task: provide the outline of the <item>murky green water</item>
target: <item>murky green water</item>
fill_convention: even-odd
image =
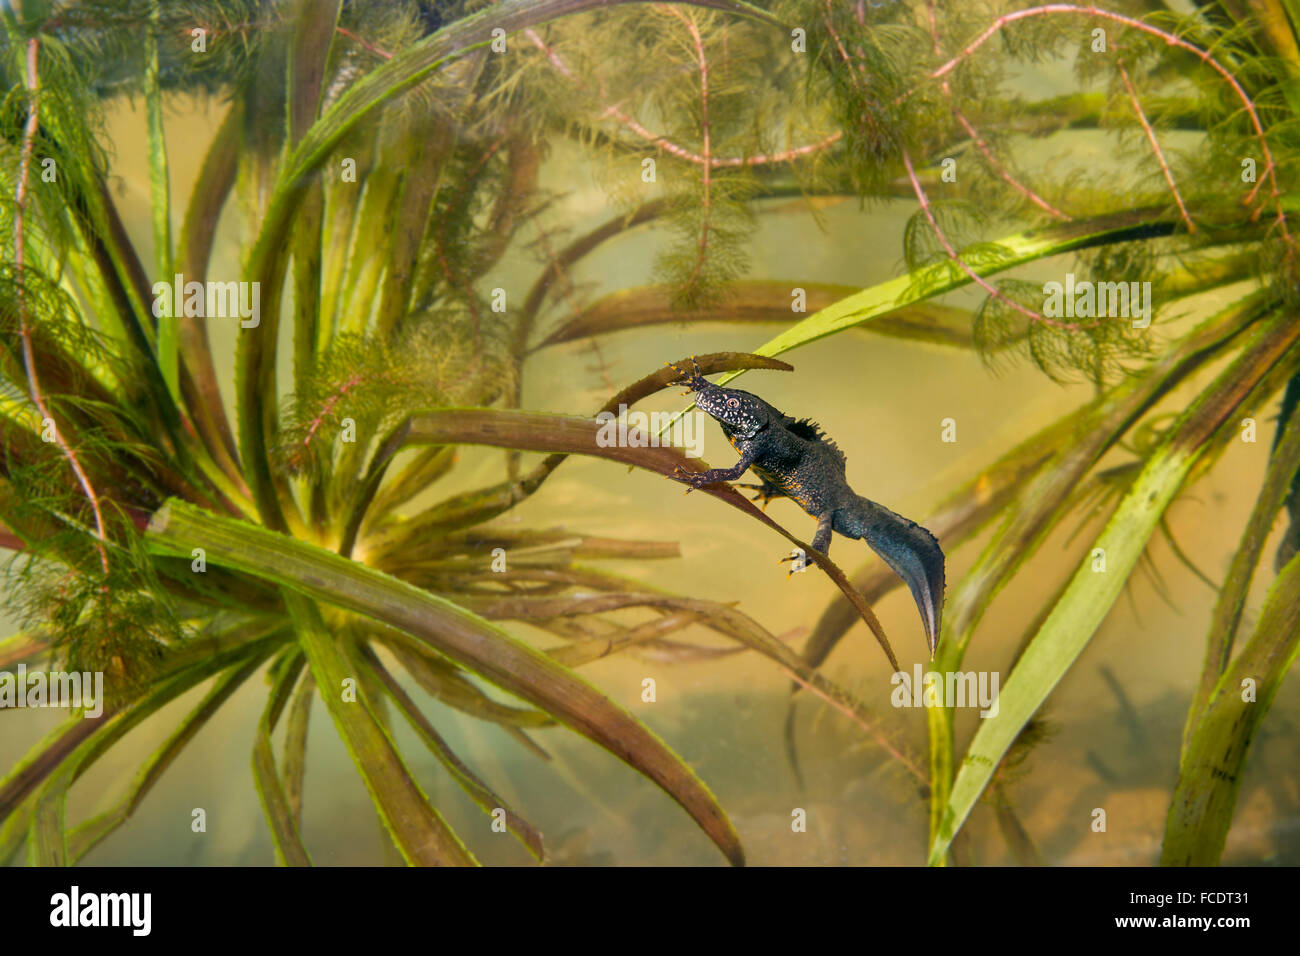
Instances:
[[[912,783],[840,715],[814,699],[800,699],[797,738],[806,780],[800,791],[781,748],[788,680],[763,658],[744,654],[682,665],[615,657],[586,667],[586,676],[645,721],[693,765],[732,816],[753,864],[921,864],[929,810]],[[1178,738],[1199,667],[1214,594],[1157,541],[1152,551],[1171,605],[1141,573],[1046,705],[1051,737],[1036,749],[1011,794],[1019,820],[1049,863],[1154,864],[1176,773]],[[989,372],[973,354],[852,331],[792,353],[795,373],[752,372],[742,384],[790,414],[814,416],[847,453],[849,481],[858,492],[919,519],[965,476],[1090,395],[1088,388],[1056,386],[1031,368]],[[785,578],[782,538],[700,493],[683,497],[680,486],[606,462],[574,458],[505,521],[614,538],[679,541],[679,559],[610,563],[609,569],[678,593],[729,601],[798,647],[827,603],[842,599],[832,583],[816,572]],[[720,864],[720,855],[664,793],[604,752],[560,729],[537,735],[555,759],[544,764],[496,729],[431,702],[429,712],[450,743],[545,833],[557,864]],[[261,681],[252,681],[203,729],[124,829],[86,858],[89,864],[269,864],[275,859],[250,769],[251,740],[266,694]],[[761,219],[751,247],[754,274],[865,286],[899,273],[898,235],[915,204],[901,201],[864,210],[849,202],[820,210],[821,227],[795,202]],[[739,328],[703,323],[605,335],[596,354],[586,344],[546,349],[526,367],[523,408],[573,413],[594,410],[611,391],[686,353],[752,349],[775,333],[774,325]],[[1300,776],[1297,759],[1300,684],[1284,684],[1250,758],[1224,863],[1300,864]],[[312,713],[303,835],[319,863],[364,864],[386,861],[380,826],[364,788],[318,700]],[[1269,427],[1260,445],[1233,444],[1218,467],[1173,506],[1171,525],[1182,547],[1212,579],[1222,579],[1246,515],[1263,472]],[[990,607],[965,660],[966,669],[1004,672],[1040,601],[1073,572],[1088,527],[1072,544],[1057,534]],[[200,698],[201,688],[170,705],[91,770],[72,792],[72,818],[105,808],[177,718]],[[149,245],[143,114],[124,106],[113,117],[116,185],[129,230],[143,249]],[[646,281],[660,235],[643,227],[611,243],[584,263],[574,279],[612,290]],[[173,190],[186,196],[221,110],[215,105],[183,100],[171,105]],[[863,625],[857,624],[826,665],[828,677],[882,704],[890,668]],[[584,167],[557,145],[543,175],[579,228],[607,216],[607,201]],[[455,828],[469,833],[485,820],[403,725],[396,734],[420,781]],[[875,607],[905,667],[926,658],[913,602],[900,588]],[[1015,863],[989,805],[979,806],[966,829],[968,860],[986,864]],[[10,766],[58,717],[47,711],[4,714],[0,766]],[[439,496],[499,480],[501,452],[469,450]],[[521,864],[529,859],[517,843],[503,837],[474,842],[483,862]],[[924,713],[882,707],[879,714],[924,751]],[[235,325],[211,327],[223,386],[230,386]],[[496,272],[516,295],[535,272],[531,260],[507,258]],[[212,274],[235,270],[232,210],[228,208]],[[774,503],[769,512],[801,536],[811,537],[812,521],[791,503]],[[987,534],[949,555],[949,591],[979,553]],[[850,574],[870,557],[862,543],[836,539],[832,554]],[[734,460],[716,425],[707,426],[703,456],[717,466]],[[641,407],[677,411],[686,400],[666,391]],[[966,710],[957,716],[959,754],[978,720]],[[1202,375],[1167,399],[1169,409],[1183,408]],[[1075,162],[1101,147],[1082,135],[1073,138]],[[940,421],[956,419],[958,442],[940,442]],[[1091,831],[1091,810],[1107,807],[1108,831]],[[547,647],[556,639],[512,624],[510,630]],[[207,810],[208,833],[191,833],[190,813]],[[794,809],[807,811],[807,832],[791,832]],[[640,686],[655,678],[658,699],[643,703]],[[1246,623],[1257,615],[1263,584],[1258,581]],[[1261,424],[1275,415],[1275,404],[1254,411]],[[699,628],[685,636],[723,647]]]

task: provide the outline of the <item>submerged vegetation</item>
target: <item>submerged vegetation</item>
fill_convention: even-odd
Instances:
[[[318,692],[396,848],[407,863],[473,863],[476,835],[454,832],[411,775],[392,728],[404,720],[469,796],[544,861],[544,836],[452,750],[392,666],[441,703],[499,726],[544,761],[540,729],[561,724],[604,747],[669,793],[732,863],[744,860],[736,828],[688,763],[577,673],[599,657],[652,650],[684,662],[719,653],[674,636],[698,624],[762,655],[857,725],[930,803],[930,863],[945,863],[973,806],[987,798],[1022,860],[1037,854],[1014,814],[1014,782],[1046,731],[1040,708],[1088,644],[1158,533],[1173,541],[1165,513],[1269,402],[1286,391],[1263,485],[1208,624],[1204,669],[1189,708],[1162,859],[1170,865],[1219,861],[1251,742],[1300,646],[1299,521],[1300,273],[1294,228],[1300,13],[1289,0],[1223,0],[1190,8],[1146,0],[1101,5],[858,1],[358,0],[26,0],[0,12],[0,391],[2,543],[15,551],[7,585],[23,630],[0,644],[0,665],[104,672],[109,697],[101,717],[73,716],[0,780],[0,858],[71,864],[123,824],[192,736],[255,674],[269,675],[264,713],[251,746],[255,778],[280,862],[311,862],[301,831],[310,707]],[[1055,530],[1085,517],[1103,522],[1072,579],[1039,608],[999,694],[999,711],[960,752],[951,706],[928,709],[929,759],[912,752],[881,707],[888,687],[858,699],[817,672],[851,624],[863,618],[890,652],[870,605],[899,582],[875,560],[850,578],[726,485],[704,489],[802,546],[842,589],[799,655],[732,605],[654,590],[588,561],[675,557],[675,543],[619,540],[493,522],[527,499],[575,452],[655,471],[708,467],[670,447],[604,447],[591,407],[552,413],[520,409],[529,357],[553,345],[666,323],[783,323],[761,349],[698,356],[705,374],[790,368],[775,356],[852,328],[977,351],[991,366],[1028,361],[1053,380],[1089,382],[1095,397],[971,477],[925,521],[950,554],[983,531],[988,541],[967,573],[950,581],[935,670],[957,672],[988,607]],[[818,286],[790,276],[751,277],[748,240],[770,200],[796,197],[904,201],[916,208],[901,237],[905,273],[865,290]],[[85,820],[67,820],[68,790],[116,742],[172,700],[207,686],[111,809]],[[147,114],[153,244],[133,245],[114,200],[103,117],[112,100],[136,96]],[[215,96],[225,111],[191,194],[171,193],[164,107],[177,94]],[[573,278],[586,256],[647,224],[663,236],[651,286],[594,291]],[[589,158],[615,211],[581,234],[542,177],[555,142]],[[1064,128],[1100,130],[1113,140],[1116,162],[1090,170],[1064,160],[1032,163]],[[424,502],[473,444],[505,449],[497,484]],[[1012,92],[1015,72],[1047,57],[1073,64],[1080,92],[1032,101]],[[224,405],[209,327],[239,321],[232,410]],[[245,235],[239,276],[210,274],[223,212],[235,211]],[[604,406],[613,411],[668,387],[672,372],[647,368]],[[1174,388],[1207,369],[1215,374],[1172,420],[1156,407]],[[1194,324],[1182,317],[1201,294],[1229,288],[1237,297]],[[525,622],[564,641],[542,653],[499,622]],[[1243,622],[1251,580],[1273,576],[1254,629]],[[1267,533],[1286,509],[1296,523],[1269,567]],[[981,293],[974,310],[937,301],[959,288]],[[1174,152],[1169,130],[1196,137],[1196,149]],[[537,260],[519,293],[516,260]],[[1099,465],[1115,449],[1131,456],[1117,468]],[[614,612],[643,608],[636,626]]]

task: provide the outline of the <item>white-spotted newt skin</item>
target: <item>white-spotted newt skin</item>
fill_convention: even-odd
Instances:
[[[937,649],[945,587],[945,558],[937,540],[927,529],[856,493],[847,485],[844,453],[811,420],[790,418],[750,392],[716,386],[704,379],[692,359],[690,371],[678,366],[672,367],[695,393],[697,406],[718,421],[728,440],[741,457],[734,467],[692,472],[679,467],[673,477],[694,487],[738,479],[751,468],[762,483],[739,486],[756,489],[755,501],[788,496],[819,521],[811,546],[826,555],[833,532],[864,541],[902,578],[909,588],[920,613],[931,658]]]

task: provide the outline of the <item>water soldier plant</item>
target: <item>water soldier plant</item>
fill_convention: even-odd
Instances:
[[[394,662],[431,698],[499,726],[544,761],[540,730],[559,723],[599,744],[667,791],[732,863],[744,858],[734,826],[688,763],[576,672],[596,658],[654,648],[683,661],[717,654],[673,635],[697,623],[763,655],[862,729],[930,804],[930,863],[948,862],[969,813],[986,793],[1023,859],[1035,852],[1015,820],[1009,780],[1043,733],[1039,709],[1102,623],[1180,495],[1217,462],[1241,421],[1287,389],[1266,475],[1214,610],[1201,680],[1189,709],[1162,861],[1174,864],[1218,862],[1252,739],[1300,645],[1300,582],[1293,525],[1253,632],[1241,622],[1269,529],[1284,507],[1296,516],[1300,353],[1293,193],[1299,44],[1292,0],[1221,0],[1182,15],[1153,0],[1104,5],[702,0],[655,4],[598,0],[286,0],[26,0],[0,13],[0,320],[3,543],[16,551],[8,584],[24,628],[0,645],[0,662],[105,672],[109,700],[100,718],[70,718],[0,780],[0,859],[74,863],[123,824],[198,730],[255,674],[270,681],[252,750],[255,778],[280,862],[310,863],[301,832],[310,705],[318,693],[405,862],[471,864],[478,835],[454,832],[415,779],[392,733],[398,714],[468,795],[543,860],[543,837],[454,751],[392,670]],[[984,528],[993,531],[972,568],[949,583],[935,669],[957,671],[988,607],[1056,529],[1081,515],[1103,519],[1104,575],[1086,565],[1039,609],[1000,693],[998,718],[983,722],[960,759],[951,707],[928,709],[929,759],[916,755],[892,724],[817,671],[858,618],[889,648],[869,606],[899,582],[876,560],[851,578],[724,484],[703,488],[803,547],[842,589],[799,655],[734,606],[652,589],[587,561],[676,556],[672,542],[626,541],[496,523],[576,452],[659,472],[708,467],[670,447],[605,447],[590,408],[520,410],[529,357],[549,348],[666,322],[784,323],[759,350],[697,356],[703,374],[790,367],[775,356],[850,328],[976,351],[992,364],[1028,360],[1054,379],[1092,382],[1095,398],[972,476],[925,520],[950,556]],[[901,237],[906,273],[865,290],[750,275],[748,239],[764,211],[799,196],[909,202],[915,210]],[[91,765],[169,701],[207,687],[107,811],[68,821],[67,793]],[[138,96],[147,115],[152,245],[132,243],[110,187],[105,107],[123,95]],[[227,106],[190,196],[171,195],[164,105],[176,95],[217,95]],[[608,188],[616,213],[582,233],[542,182],[549,147],[581,148]],[[592,292],[574,278],[586,257],[645,225],[665,234],[652,284]],[[1068,174],[1015,161],[1068,127],[1111,135],[1117,162]],[[499,483],[420,503],[472,445],[506,448]],[[1028,102],[1010,90],[1009,75],[1043,56],[1073,61],[1080,92]],[[234,204],[249,235],[235,292],[209,269],[223,211]],[[232,407],[223,405],[211,322],[239,322]],[[665,354],[604,406],[632,405],[670,384]],[[500,271],[523,248],[541,261],[522,297],[508,295]],[[1215,374],[1173,421],[1156,408],[1169,391],[1207,370]],[[1237,298],[1193,323],[1169,309],[1215,289]],[[500,622],[532,624],[565,642],[541,653]],[[1170,127],[1196,136],[1197,149],[1176,153],[1165,142]],[[960,288],[982,294],[973,311],[938,300]],[[1077,296],[1045,288],[1069,271]],[[1118,468],[1098,464],[1115,448],[1132,456]],[[791,322],[791,292],[810,314]],[[637,626],[613,612],[645,608]],[[493,574],[494,548],[512,557]]]
[[[5,543],[20,553],[11,567],[12,603],[28,623],[0,652],[5,665],[45,663],[106,671],[111,696],[103,716],[71,719],[0,782],[4,858],[25,845],[33,863],[75,862],[129,818],[176,755],[242,684],[265,667],[272,683],[253,750],[255,777],[281,862],[310,862],[300,834],[309,705],[319,689],[402,859],[415,863],[473,863],[473,854],[419,789],[392,737],[397,712],[486,814],[499,814],[531,854],[545,859],[543,837],[454,753],[384,663],[395,659],[429,696],[505,729],[542,760],[548,756],[533,732],[559,722],[594,740],[666,789],[733,863],[744,859],[735,830],[702,781],[646,727],[575,674],[574,668],[611,654],[647,650],[682,661],[719,654],[672,636],[697,623],[764,652],[851,714],[859,705],[802,666],[796,654],[744,614],[717,602],[662,593],[584,564],[587,560],[673,557],[676,545],[486,525],[537,491],[570,451],[603,454],[666,473],[684,460],[677,448],[600,450],[594,420],[488,408],[513,402],[531,323],[572,248],[548,259],[526,306],[497,322],[477,282],[548,206],[536,183],[542,143],[534,122],[509,101],[519,78],[490,60],[494,31],[541,23],[583,5],[513,3],[429,31],[412,6],[354,5],[322,21],[316,4],[248,8],[244,21],[210,12],[71,5],[34,20],[6,18],[5,62],[13,82],[7,116],[6,288]],[[96,137],[103,98],[122,88],[103,53],[146,13],[152,39],[137,78],[148,109],[156,223],[153,272],[123,230]],[[211,71],[183,67],[194,23],[196,45],[211,28],[231,106],[208,152],[172,251],[162,95],[212,85]],[[207,681],[210,689],[108,811],[76,823],[65,820],[68,789],[110,746],[173,699]],[[207,268],[222,208],[237,194],[259,232],[229,315],[240,318],[234,434],[227,421],[205,323],[216,316]],[[398,510],[451,471],[462,443],[550,452],[539,465],[490,487],[448,497],[403,518]],[[282,315],[293,322],[292,390],[277,404],[276,332]],[[543,655],[493,622],[523,620],[568,642]],[[668,384],[665,369],[618,393],[611,406],[635,402]],[[700,359],[712,371],[788,364],[722,353]],[[286,77],[269,103],[286,121],[268,127],[266,69]],[[614,611],[647,607],[650,619],[630,627]],[[271,736],[287,718],[284,751],[277,759]],[[492,573],[497,554],[509,550],[509,571]],[[229,28],[265,16],[265,31]],[[504,704],[479,679],[520,699]]]

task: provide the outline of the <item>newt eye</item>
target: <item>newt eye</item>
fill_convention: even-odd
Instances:
[[[728,407],[734,408],[738,407],[740,403],[738,399],[734,397],[727,399],[726,403]]]

